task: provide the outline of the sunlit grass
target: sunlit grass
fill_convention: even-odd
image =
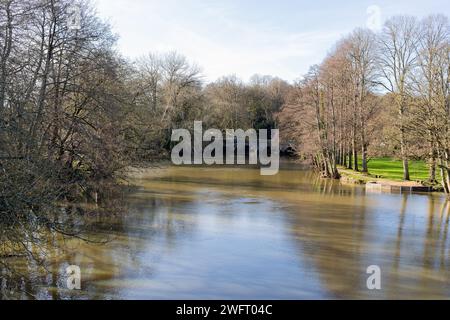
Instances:
[[[371,158],[368,163],[369,173],[372,175],[380,176],[383,178],[394,180],[403,180],[403,165],[401,160],[390,158]],[[429,179],[429,170],[428,166],[425,161],[409,161],[410,179],[412,180],[423,181]]]

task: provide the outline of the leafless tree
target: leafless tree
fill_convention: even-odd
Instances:
[[[411,77],[418,63],[417,54],[417,48],[419,40],[419,25],[416,18],[407,16],[397,16],[391,18],[386,22],[382,33],[379,38],[380,46],[380,50],[379,61],[380,65],[379,69],[381,77],[380,84],[387,90],[393,94],[398,112],[398,123],[399,137],[404,173],[403,180],[410,180],[408,160],[407,121],[408,106],[410,102],[409,98],[411,94]]]

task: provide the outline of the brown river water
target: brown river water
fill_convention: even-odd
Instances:
[[[343,185],[338,182],[318,178],[314,173],[292,164],[284,164],[277,176],[261,176],[258,168],[196,167],[170,167],[140,172],[131,180],[138,188],[127,197],[128,210],[123,216],[114,220],[109,242],[101,245],[74,240],[60,245],[70,248],[70,254],[63,257],[49,256],[51,273],[40,283],[24,289],[23,298],[30,292],[39,299],[381,299],[450,299],[450,245],[449,232],[450,206],[440,194],[408,194],[366,193],[364,187]],[[81,290],[67,290],[65,268],[69,265],[79,265],[81,270]],[[368,290],[366,284],[368,276],[367,267],[375,264],[381,268],[381,290]]]

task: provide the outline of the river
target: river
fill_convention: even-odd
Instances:
[[[42,283],[26,289],[41,299],[326,299],[416,299],[445,299],[450,297],[450,273],[449,206],[442,195],[369,193],[361,186],[342,185],[338,182],[320,179],[313,173],[293,164],[284,164],[277,176],[261,176],[258,168],[196,167],[168,167],[145,171],[135,175],[132,181],[138,188],[127,197],[128,210],[119,218],[115,219],[110,232],[111,240],[102,245],[90,244],[75,240],[62,244],[72,252],[51,262],[53,275],[45,277]],[[82,290],[68,291],[64,271],[68,265],[80,265]],[[367,290],[367,266],[376,265],[381,268],[381,290]]]

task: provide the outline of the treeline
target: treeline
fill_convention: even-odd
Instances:
[[[315,66],[296,84],[279,115],[281,127],[287,136],[296,141],[303,148],[302,152],[326,177],[339,178],[339,165],[358,171],[368,172],[369,155],[390,155],[403,159],[404,180],[410,180],[409,159],[427,159],[430,168],[429,183],[435,183],[439,175],[443,189],[448,193],[450,189],[449,127],[450,121],[449,76],[449,24],[447,16],[433,15],[420,20],[407,16],[397,16],[387,20],[381,32],[375,33],[366,29],[358,29],[337,43],[321,65]]]
[[[6,281],[18,271],[8,269],[10,257],[25,256],[33,259],[38,267],[45,262],[49,250],[54,250],[52,237],[85,237],[86,228],[78,215],[72,214],[72,209],[64,204],[88,199],[92,203],[113,193],[117,174],[127,163],[124,134],[127,124],[124,120],[131,111],[129,92],[126,81],[127,67],[112,49],[116,39],[108,26],[97,18],[92,7],[86,2],[79,2],[80,14],[80,28],[73,28],[70,23],[73,1],[33,0],[1,0],[0,5],[0,266],[2,274],[2,292],[12,285]]]
[[[217,129],[240,128],[271,129],[277,127],[275,116],[280,110],[290,89],[290,85],[281,79],[269,76],[253,76],[249,83],[245,83],[234,75],[223,77],[212,83],[205,85],[199,68],[189,63],[184,56],[173,52],[163,54],[150,54],[131,63],[131,81],[129,87],[135,97],[133,101],[133,125],[127,135],[127,140],[132,148],[129,151],[140,159],[147,159],[155,154],[166,155],[170,149],[172,129],[184,128],[193,130],[193,123],[197,120],[203,120],[204,127]]]
[[[23,207],[24,212],[31,213],[40,206],[43,194],[48,198],[72,199],[81,193],[87,194],[99,184],[113,177],[115,172],[123,166],[123,132],[126,125],[123,121],[130,109],[124,74],[128,71],[111,48],[116,40],[108,26],[99,20],[88,3],[80,2],[81,25],[79,29],[72,29],[69,24],[72,1],[23,1],[7,0],[0,3],[0,172],[0,184],[1,188],[0,199],[1,218],[20,214],[16,207]]]

